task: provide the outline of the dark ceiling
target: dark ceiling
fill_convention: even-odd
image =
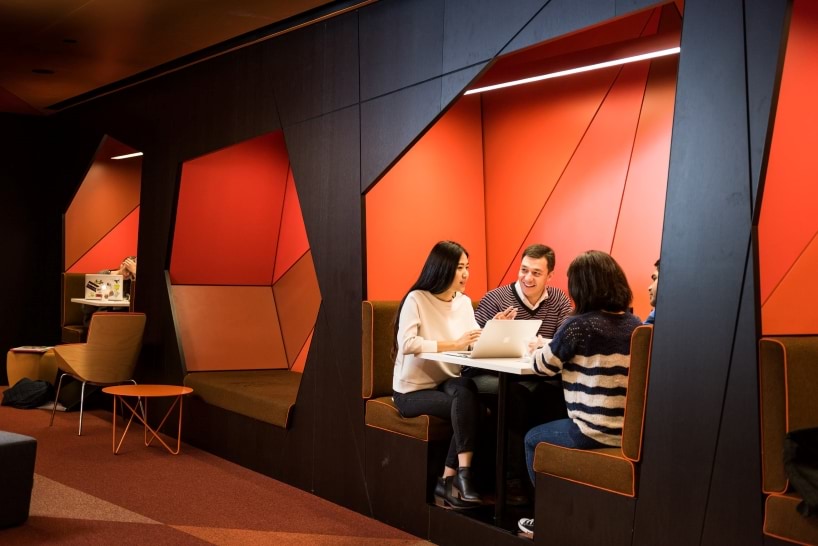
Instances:
[[[156,72],[192,57],[203,50],[215,51],[224,46],[250,40],[256,30],[291,21],[295,24],[359,2],[336,2],[322,0],[0,0],[0,112],[47,114],[88,97],[138,79],[151,71]]]

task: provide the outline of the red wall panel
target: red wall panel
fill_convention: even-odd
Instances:
[[[107,234],[93,247],[74,263],[68,271],[73,272],[96,272],[106,269],[118,268],[123,258],[129,256],[137,254],[137,246],[139,219],[139,206]]]
[[[471,276],[466,289],[472,299],[480,299],[486,290],[485,228],[479,96],[461,98],[405,155],[366,195],[367,297],[371,299],[400,299],[416,279],[429,251],[437,241],[445,239],[457,241],[469,251]]]
[[[611,252],[625,271],[634,294],[633,311],[644,319],[651,309],[647,291],[654,264],[660,253],[669,160],[678,58],[672,57],[653,61],[646,86],[623,199]]]
[[[179,284],[271,285],[280,223],[289,168],[289,162],[282,131],[276,131],[185,163],[182,172],[170,272],[172,281]]]
[[[818,124],[818,57],[814,54],[818,46],[818,2],[798,0],[793,3],[792,15],[765,182],[758,230],[760,279],[760,296],[762,304],[762,330],[764,334],[818,333],[818,292],[807,287],[813,285],[811,281],[799,286],[793,279],[814,279],[818,269],[818,264],[811,258],[813,250],[808,251],[808,247],[818,234],[818,185],[815,180],[816,165],[815,154],[816,140],[812,137]]]
[[[284,274],[309,250],[309,244],[291,169],[287,178],[287,185],[284,200],[280,231],[278,235],[277,250],[275,261],[275,268],[273,281],[277,281]]]
[[[75,263],[106,236],[139,206],[140,198],[142,157],[138,157],[122,160],[110,160],[112,156],[135,151],[107,136],[103,141],[90,168],[65,214],[64,242],[65,246],[65,271],[76,270]],[[112,254],[120,256],[116,260],[133,253],[124,248]],[[105,267],[112,266],[109,262]]]

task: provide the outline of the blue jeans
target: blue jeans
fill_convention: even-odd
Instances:
[[[474,451],[479,411],[479,404],[476,386],[471,379],[464,377],[454,377],[444,382],[435,389],[420,390],[408,393],[393,392],[393,401],[403,417],[414,417],[424,414],[433,415],[440,418],[451,421],[454,433],[451,440],[446,460],[446,466],[458,469],[458,453]]]
[[[533,466],[535,449],[538,443],[545,442],[563,447],[579,449],[592,449],[604,447],[609,447],[583,434],[571,418],[566,418],[542,424],[533,428],[526,434],[524,442],[527,467],[531,483],[535,485],[535,476]]]

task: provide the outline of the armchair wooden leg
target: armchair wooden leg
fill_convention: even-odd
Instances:
[[[78,435],[81,436],[82,430],[82,424],[84,404],[84,398],[86,382],[83,380],[81,388],[80,408],[79,421],[79,426]]]

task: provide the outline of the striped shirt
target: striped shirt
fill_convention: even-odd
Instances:
[[[541,301],[535,309],[530,309],[520,298],[512,283],[489,291],[481,300],[475,312],[475,318],[481,328],[498,313],[511,306],[517,309],[516,319],[538,319],[543,321],[538,334],[545,338],[553,338],[558,327],[572,311],[572,305],[570,299],[561,289],[550,286],[546,286],[547,297]]]
[[[551,342],[535,352],[533,360],[534,372],[550,376],[561,374],[564,394],[568,415],[585,435],[605,445],[620,447],[630,358],[630,341],[633,330],[642,323],[631,313],[618,314],[594,311],[569,317],[558,330]]]

